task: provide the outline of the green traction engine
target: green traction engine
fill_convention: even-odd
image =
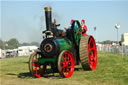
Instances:
[[[71,77],[74,71],[75,67],[75,65],[79,65],[81,63],[83,69],[86,70],[95,70],[97,65],[97,51],[95,41],[93,37],[93,36],[90,35],[82,36],[82,32],[81,27],[79,21],[75,20],[72,25],[72,29],[68,30],[65,32],[56,28],[59,25],[53,24],[52,25],[51,8],[46,7],[45,10],[46,28],[45,32],[44,30],[43,33],[43,40],[41,44],[40,43],[40,48],[33,53],[30,57],[29,62],[29,69],[33,76],[36,77],[40,77],[45,75],[47,65],[48,67],[50,66],[53,73],[58,72],[62,77],[66,78]]]

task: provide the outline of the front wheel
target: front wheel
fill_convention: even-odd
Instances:
[[[59,56],[58,59],[58,70],[61,76],[65,78],[71,77],[74,71],[74,57],[70,51],[68,51],[64,50],[66,51],[62,51]]]
[[[36,52],[35,52],[30,56],[29,63],[29,70],[32,74],[33,76],[38,78],[42,76],[43,76],[46,71],[46,65],[44,65],[46,64],[42,65],[36,61],[38,61],[38,58],[41,58],[41,55]]]

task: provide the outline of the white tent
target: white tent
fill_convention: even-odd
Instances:
[[[39,47],[35,46],[20,46],[22,47],[18,47],[18,56],[29,56],[33,53],[31,52],[35,52],[33,51],[35,50]]]

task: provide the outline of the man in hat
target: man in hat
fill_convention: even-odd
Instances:
[[[74,22],[73,18],[70,23],[71,25],[70,27],[66,27],[63,29],[68,30],[68,29],[71,30],[72,29],[72,23]]]

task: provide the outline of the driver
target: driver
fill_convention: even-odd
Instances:
[[[52,24],[52,31],[54,35],[54,36],[58,37],[59,35],[59,29],[58,31],[57,26],[60,26],[60,24],[56,24],[56,20],[55,18]]]
[[[71,25],[71,26],[63,28],[66,30],[67,30],[70,29],[68,30],[72,29],[72,23],[74,22],[74,19],[72,19],[70,23]]]

